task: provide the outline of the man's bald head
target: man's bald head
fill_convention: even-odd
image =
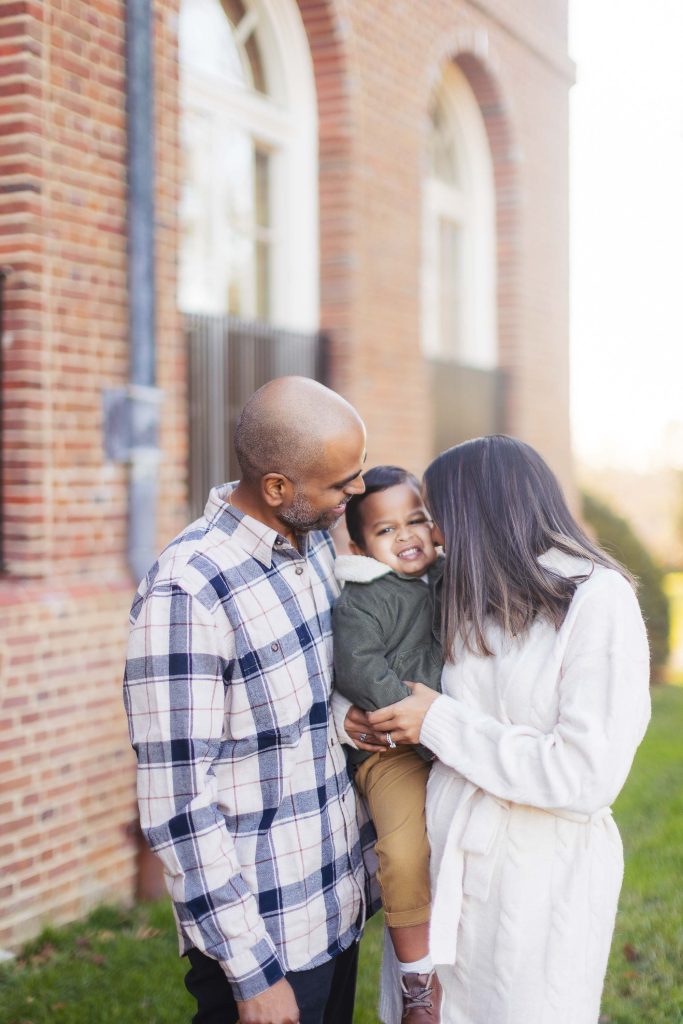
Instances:
[[[278,473],[294,481],[301,481],[320,470],[329,444],[349,431],[363,430],[363,424],[355,409],[337,393],[310,378],[289,376],[275,379],[264,385],[249,399],[241,413],[234,435],[234,444],[243,479],[251,484],[269,473]]]

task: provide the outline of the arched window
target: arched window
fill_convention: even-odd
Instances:
[[[453,361],[480,368],[491,368],[497,364],[496,301],[495,190],[492,160],[484,121],[475,96],[463,72],[454,64],[449,64],[433,96],[430,114],[426,177],[424,185],[423,258],[423,343],[426,354],[433,358]]]
[[[317,115],[312,64],[303,25],[295,0],[181,0],[179,28],[181,122],[183,177],[180,216],[179,306],[183,311],[233,315],[268,321],[281,327],[308,330],[318,327]]]

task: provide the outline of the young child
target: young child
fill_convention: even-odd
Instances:
[[[365,492],[350,499],[346,509],[346,523],[354,555],[337,557],[335,573],[344,586],[333,612],[335,687],[358,707],[370,711],[396,702],[411,694],[404,681],[420,682],[439,690],[442,660],[432,592],[443,567],[433,544],[431,524],[422,502],[418,480],[405,470],[392,466],[378,466],[364,474]],[[430,913],[429,850],[425,822],[425,791],[432,755],[422,747],[390,746],[377,754],[351,749],[348,757],[355,770],[355,785],[368,804],[377,834],[378,876],[386,920],[401,972],[404,1024],[439,1024],[441,989],[429,957],[429,923]]]

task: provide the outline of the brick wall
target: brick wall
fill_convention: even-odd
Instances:
[[[104,899],[132,899],[136,874],[134,775],[119,692],[127,613],[133,585],[126,566],[126,469],[105,461],[102,448],[101,389],[124,385],[127,374],[125,135],[123,0],[15,0],[0,7],[0,264],[9,266],[4,342],[4,568],[0,588],[0,946],[18,943],[47,921],[64,922]],[[499,311],[502,362],[510,376],[508,429],[540,446],[566,482],[570,480],[567,399],[567,92],[572,70],[566,58],[566,0],[431,0],[427,3],[299,0],[313,56],[319,107],[321,236],[321,326],[332,334],[334,382],[357,404],[369,424],[371,462],[399,459],[419,470],[431,455],[432,424],[426,369],[419,350],[420,176],[424,158],[429,94],[445,61],[457,58],[480,100],[492,148],[498,193]],[[155,0],[157,196],[158,382],[164,392],[159,545],[184,524],[186,495],[185,359],[175,302],[178,182],[176,0]]]
[[[456,60],[465,72],[482,109],[492,151],[497,194],[498,312],[501,365],[509,376],[507,430],[538,446],[572,492],[568,421],[567,96],[574,72],[566,51],[566,3],[430,0],[419,15],[414,4],[385,2],[338,5],[336,18],[331,6],[306,0],[300,4],[310,39],[318,88],[321,141],[322,320],[334,339],[336,383],[361,410],[369,425],[369,462],[395,461],[397,450],[409,466],[419,471],[434,453],[428,375],[420,353],[421,176],[424,168],[430,94],[447,61]]]
[[[133,758],[128,744],[120,685],[127,615],[134,583],[126,567],[126,469],[103,458],[101,391],[125,384],[128,370],[126,281],[125,106],[123,2],[66,0],[61,4],[5,3],[0,11],[0,262],[12,269],[7,281],[4,341],[4,476],[3,543],[6,571],[0,579],[0,945],[21,941],[46,921],[66,921],[105,899],[130,899],[135,888],[136,854]],[[164,85],[157,97],[157,240],[159,383],[165,393],[159,534],[160,544],[177,530],[185,518],[184,354],[175,305],[176,208],[178,189],[175,5],[159,2],[155,7],[156,75]]]

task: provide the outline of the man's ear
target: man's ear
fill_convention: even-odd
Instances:
[[[277,508],[291,499],[292,495],[293,487],[292,483],[284,475],[276,473],[270,473],[265,475],[261,479],[261,490],[263,498],[267,505],[273,508]]]

